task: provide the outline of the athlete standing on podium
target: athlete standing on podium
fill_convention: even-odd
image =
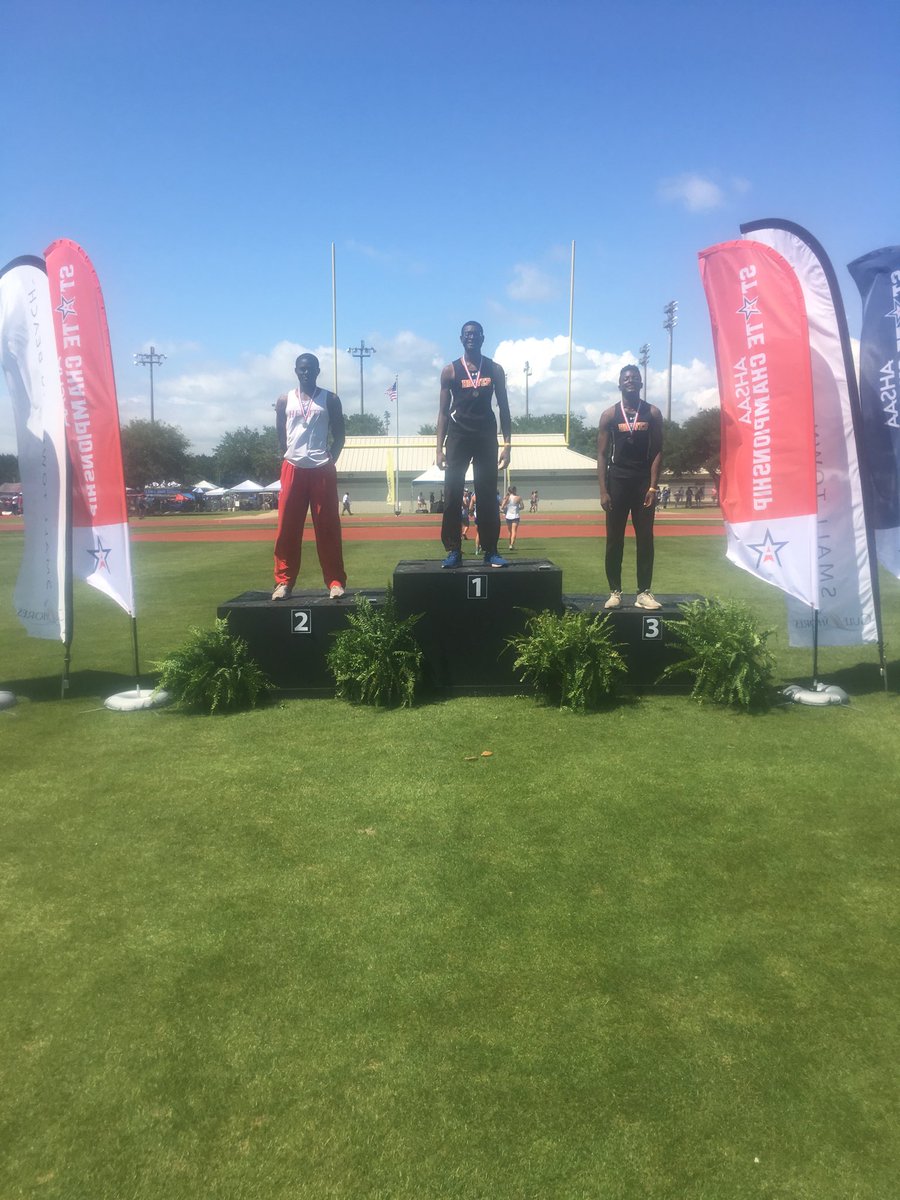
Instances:
[[[345,595],[346,579],[342,553],[341,523],[338,513],[336,462],[345,443],[345,429],[341,403],[337,395],[317,387],[320,365],[316,356],[305,352],[296,359],[295,370],[299,387],[277,398],[275,407],[277,440],[283,456],[277,530],[274,552],[275,582],[272,601],[289,599],[299,571],[303,533],[307,513],[311,511],[319,560],[325,584],[333,600]]]
[[[635,600],[636,607],[653,611],[662,607],[650,592],[654,559],[653,526],[658,489],[657,484],[662,459],[663,429],[661,410],[641,399],[642,377],[637,366],[626,366],[619,374],[620,402],[604,411],[600,418],[598,434],[598,471],[601,505],[606,514],[606,544],[605,567],[611,593],[604,607],[610,609],[621,606],[622,568],[626,524],[630,513],[635,534],[638,595]]]
[[[442,370],[437,428],[436,465],[445,470],[445,502],[441,536],[447,555],[442,564],[445,569],[462,566],[460,512],[467,468],[472,462],[476,495],[493,497],[498,493],[497,472],[506,468],[510,462],[511,422],[504,370],[481,352],[485,334],[480,323],[472,321],[463,325],[460,338],[464,351],[463,356]],[[500,524],[499,507],[491,502],[479,516],[479,535],[485,566],[504,568],[510,564],[497,553]],[[497,423],[491,406],[494,395],[497,402],[503,443],[498,456]]]

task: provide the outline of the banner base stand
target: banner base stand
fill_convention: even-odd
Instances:
[[[164,706],[171,702],[171,697],[169,693],[161,690],[140,688],[115,694],[106,699],[104,703],[107,709],[121,712],[146,710]]]
[[[804,688],[797,684],[791,684],[785,687],[781,693],[788,701],[805,705],[821,707],[835,705],[846,705],[850,703],[850,699],[847,693],[837,685],[828,685],[818,681],[810,688]]]

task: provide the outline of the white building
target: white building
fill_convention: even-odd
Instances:
[[[394,507],[394,482],[399,468],[397,498],[404,511],[413,511],[417,494],[422,491],[427,502],[432,492],[437,500],[442,491],[442,476],[435,466],[435,437],[427,436],[393,438],[389,436],[350,437],[347,441],[337,465],[339,491],[350,494],[355,511],[372,511]],[[539,491],[541,509],[599,507],[597,465],[594,459],[567,448],[564,434],[513,434],[510,468],[498,482],[501,492],[512,483],[527,502],[533,488]]]

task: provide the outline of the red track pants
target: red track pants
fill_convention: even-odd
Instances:
[[[335,464],[331,462],[315,468],[297,468],[285,460],[282,465],[280,501],[274,555],[276,584],[286,584],[292,588],[299,574],[303,533],[307,512],[311,510],[318,556],[326,588],[334,581],[346,586],[346,577],[342,553],[342,541]]]

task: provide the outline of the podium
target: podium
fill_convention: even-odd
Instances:
[[[547,560],[516,560],[504,569],[486,567],[478,557],[453,570],[443,570],[439,561],[427,560],[400,561],[393,574],[393,592],[401,616],[423,614],[413,629],[425,656],[428,675],[427,682],[436,689],[469,692],[509,693],[523,690],[511,670],[515,655],[508,646],[508,639],[523,632],[530,612],[549,610],[562,613],[562,570]]]
[[[333,634],[347,628],[347,615],[353,611],[358,597],[363,595],[375,606],[384,606],[385,589],[348,589],[340,599],[332,601],[324,591],[294,592],[288,600],[272,601],[269,592],[247,591],[218,607],[217,616],[228,620],[231,633],[244,639],[253,658],[279,689],[310,696],[329,696],[334,694],[334,679],[327,666],[326,655],[333,642]]]
[[[505,569],[486,568],[480,559],[472,559],[456,570],[443,570],[438,560],[399,561],[393,573],[393,592],[400,617],[420,616],[412,630],[423,652],[426,687],[442,693],[509,694],[528,690],[513,674],[515,655],[508,642],[525,631],[530,614],[538,612],[586,611],[599,620],[609,616],[613,637],[629,669],[625,687],[630,690],[684,690],[688,680],[674,679],[661,686],[658,682],[662,670],[682,658],[674,632],[682,616],[679,605],[699,597],[686,595],[659,596],[662,607],[654,612],[634,608],[630,595],[619,609],[604,610],[606,595],[562,594],[562,570],[546,559],[516,560]],[[269,592],[247,591],[217,607],[217,616],[227,619],[232,633],[244,639],[252,656],[278,689],[300,695],[329,696],[334,694],[334,681],[325,661],[335,633],[344,629],[360,595],[376,607],[385,605],[385,589],[348,589],[342,598],[332,601],[324,591],[297,591],[288,600],[272,602]]]
[[[679,605],[700,599],[698,595],[656,595],[662,608],[652,611],[636,608],[626,595],[620,608],[609,610],[603,608],[609,593],[602,596],[590,595],[567,595],[562,598],[567,611],[587,612],[599,619],[608,616],[614,640],[628,667],[626,689],[685,690],[690,686],[687,674],[676,676],[659,685],[658,680],[663,670],[684,658],[675,634],[678,623],[684,619]]]

